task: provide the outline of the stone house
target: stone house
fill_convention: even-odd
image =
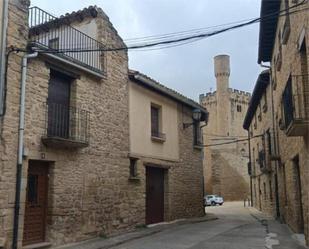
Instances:
[[[130,173],[136,159],[131,148],[130,127],[128,58],[125,44],[103,11],[96,7],[91,7],[57,18],[36,7],[29,8],[29,1],[21,0],[9,0],[7,12],[8,16],[8,25],[6,31],[6,46],[11,50],[6,58],[7,72],[3,87],[5,94],[0,99],[4,106],[0,121],[0,248],[32,248],[36,246],[56,246],[79,241],[99,236],[105,236],[134,229],[137,226],[147,223],[146,208],[147,192],[146,188],[147,168],[137,167],[138,179]],[[185,158],[179,157],[179,163],[163,164],[161,161],[150,165],[162,165],[165,169],[164,187],[167,200],[164,204],[164,220],[203,215],[201,180],[200,174],[202,161],[201,150],[195,149],[192,144],[193,139],[192,128],[179,133],[179,153],[186,154]],[[183,117],[189,122],[193,109],[199,108],[205,118],[206,112],[204,108],[184,103]],[[188,189],[196,189],[196,194],[188,201]],[[138,166],[142,159],[136,161]],[[167,133],[166,144],[169,138]]]
[[[248,197],[250,181],[247,173],[248,151],[246,138],[247,136],[246,131],[242,128],[242,124],[250,99],[250,93],[230,88],[229,87],[230,65],[230,57],[227,55],[219,55],[214,58],[214,69],[216,80],[216,91],[204,94],[200,94],[200,104],[208,110],[209,114],[209,122],[207,126],[203,128],[204,144],[208,145],[204,150],[204,166],[205,192],[208,194],[217,194],[223,196],[226,201],[242,200]],[[236,140],[241,140],[241,142],[235,143]]]
[[[288,0],[274,1],[262,0],[259,45],[258,63],[270,63],[270,86],[272,94],[273,117],[274,155],[274,171],[278,179],[276,186],[278,198],[277,199],[277,204],[278,209],[276,213],[281,219],[289,225],[294,232],[304,234],[308,245],[309,225],[308,226],[309,215],[309,190],[309,89],[309,83],[308,76],[309,70],[308,59],[309,29],[308,1],[292,1]]]
[[[136,71],[130,71],[129,91],[130,147],[130,155],[132,168],[131,173],[133,182],[136,175],[141,182],[143,189],[146,189],[146,223],[151,223],[177,219],[180,217],[189,217],[200,216],[204,213],[202,204],[203,198],[203,179],[202,154],[200,125],[200,121],[207,121],[208,115],[207,111],[197,103],[155,81],[147,76]],[[201,116],[196,119],[194,115]]]
[[[249,143],[248,141],[249,155],[248,172],[250,176],[250,184],[252,204],[253,206],[261,211],[273,216],[276,216],[275,199],[276,198],[275,191],[277,176],[274,163],[272,160],[274,157],[274,141],[272,120],[273,120],[272,102],[269,70],[265,70],[258,77],[251,99],[243,125],[244,129],[248,131]]]

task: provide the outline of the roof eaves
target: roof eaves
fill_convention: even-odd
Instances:
[[[279,0],[272,1],[266,0],[262,0],[261,5],[261,10],[260,15],[261,19],[260,23],[259,42],[258,61],[259,65],[262,62],[268,62],[271,60],[274,44],[276,33],[278,19],[280,8],[281,1]],[[273,15],[272,19],[271,17],[270,19],[269,15]]]
[[[135,82],[140,83],[145,86],[149,88],[167,96],[192,108],[201,109],[202,113],[208,115],[208,111],[203,107],[199,104],[193,100],[179,93],[174,90],[167,87],[163,85],[151,78],[143,74],[138,72],[139,71],[129,70],[129,78]]]
[[[270,82],[270,70],[264,70],[264,71],[259,74],[261,75],[259,75],[253,91],[252,95],[247,111],[243,124],[243,129],[248,130],[253,118],[257,108],[264,93]]]

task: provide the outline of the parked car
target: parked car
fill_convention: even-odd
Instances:
[[[221,197],[217,195],[206,195],[204,198],[204,204],[205,206],[209,206],[221,205],[225,202],[224,201],[223,197]]]

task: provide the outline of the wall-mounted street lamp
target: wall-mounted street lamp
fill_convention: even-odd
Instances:
[[[194,109],[192,113],[192,118],[193,122],[191,123],[183,123],[183,129],[185,129],[189,127],[195,123],[198,122],[202,121],[201,120],[202,114],[200,109]]]

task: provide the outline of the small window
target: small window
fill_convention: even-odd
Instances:
[[[48,47],[52,49],[58,50],[59,48],[59,38],[53,38],[55,39],[50,39],[48,42]]]
[[[137,175],[137,163],[138,159],[136,158],[130,158],[130,177],[134,177],[133,178],[137,177],[138,173]]]
[[[195,122],[193,123],[193,127],[194,145],[197,146],[201,146],[202,144],[202,137],[201,133],[200,122]]]
[[[38,202],[38,175],[30,175],[28,176],[27,193],[27,202],[33,204],[37,204]]]
[[[160,110],[161,108],[157,106],[151,105],[151,135],[154,137],[160,137]]]
[[[237,105],[237,112],[241,112],[242,110],[242,109],[241,105]]]

